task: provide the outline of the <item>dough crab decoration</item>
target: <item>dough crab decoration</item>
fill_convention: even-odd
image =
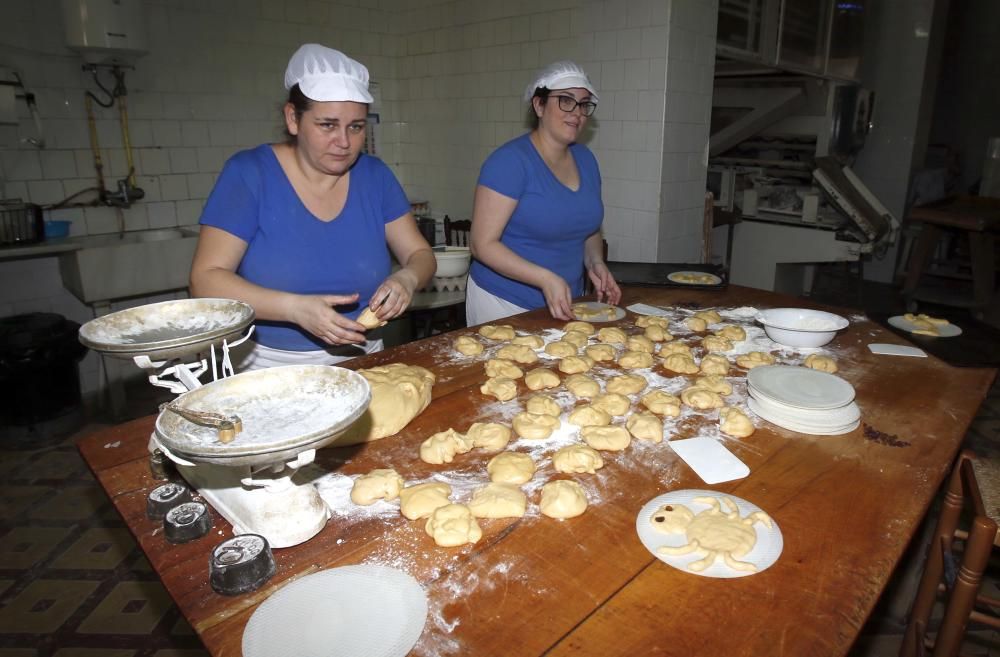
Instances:
[[[760,510],[742,518],[735,503],[728,496],[721,499],[727,510],[723,510],[718,498],[710,497],[697,497],[692,500],[696,503],[708,504],[710,508],[696,515],[685,506],[673,504],[662,505],[652,516],[650,521],[654,528],[664,533],[686,533],[689,542],[681,547],[663,546],[656,550],[662,555],[679,556],[694,552],[703,557],[687,565],[688,570],[701,572],[721,558],[727,566],[735,570],[753,572],[758,568],[753,563],[737,560],[751,551],[758,539],[753,524],[760,522],[770,529],[773,525],[769,516]]]

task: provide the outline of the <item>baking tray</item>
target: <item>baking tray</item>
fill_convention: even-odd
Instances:
[[[728,284],[728,273],[723,265],[683,263],[650,263],[609,261],[607,266],[619,284],[642,286],[671,287],[693,289],[709,289],[713,290],[724,289]],[[670,275],[677,272],[695,272],[711,274],[717,276],[721,282],[716,284],[699,284],[681,283],[670,280]]]

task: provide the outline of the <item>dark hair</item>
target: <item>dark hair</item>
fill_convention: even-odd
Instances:
[[[539,118],[534,109],[534,98],[540,98],[544,104],[549,98],[551,91],[548,87],[537,87],[529,103],[528,114],[529,124],[533,131],[539,127]]]
[[[303,114],[311,108],[314,101],[306,96],[301,90],[299,84],[295,84],[289,90],[287,102],[293,106],[297,122],[301,120]],[[292,144],[297,143],[297,137],[288,131],[287,124],[284,130],[288,142]]]

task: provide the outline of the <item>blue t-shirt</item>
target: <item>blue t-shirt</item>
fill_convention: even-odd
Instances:
[[[359,294],[359,305],[348,309],[337,308],[351,318],[358,316],[383,280],[389,275],[391,267],[385,236],[385,225],[410,211],[409,201],[390,169],[379,159],[362,154],[351,169],[347,199],[341,212],[333,221],[321,221],[308,210],[299,198],[270,145],[239,152],[227,161],[205,205],[200,223],[224,230],[247,242],[248,247],[236,273],[248,281],[267,288],[300,294]],[[329,346],[297,325],[284,322],[256,321],[256,340],[265,346],[292,351],[315,350]]]
[[[586,146],[572,143],[570,150],[576,164],[580,180],[579,189],[574,192],[556,178],[532,143],[529,135],[525,134],[501,146],[488,157],[481,169],[478,183],[518,202],[501,236],[501,242],[521,257],[556,273],[566,280],[574,297],[583,294],[584,272],[584,241],[600,228],[604,212],[601,194],[601,178],[596,158]],[[532,309],[546,306],[542,292],[537,288],[504,276],[480,262],[475,260],[469,272],[479,286],[492,294],[524,308]]]

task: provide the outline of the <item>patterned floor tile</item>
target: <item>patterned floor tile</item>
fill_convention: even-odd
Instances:
[[[77,521],[84,520],[94,515],[95,511],[108,504],[107,497],[101,488],[96,484],[88,485],[73,485],[61,487],[56,495],[35,507],[28,514],[30,518],[42,520],[60,520]]]
[[[43,498],[52,493],[55,489],[45,486],[32,486],[4,485],[0,491],[0,520],[10,521]]]
[[[86,467],[75,450],[63,449],[49,450],[30,462],[19,475],[23,477],[27,474],[33,479],[42,480],[56,479],[60,480],[75,477],[84,471]]]
[[[128,530],[123,528],[94,527],[84,532],[78,539],[50,564],[51,569],[106,570],[115,568],[137,547]]]
[[[56,632],[98,586],[98,582],[88,581],[50,580],[36,580],[29,585],[0,610],[0,632],[42,634]]]
[[[172,606],[172,601],[163,586],[158,582],[142,582],[134,581],[120,583],[103,599],[89,616],[83,620],[78,629],[80,633],[97,634],[149,634]]]
[[[0,539],[0,568],[11,569],[27,570],[49,557],[54,548],[71,534],[71,528],[52,528],[26,526],[14,528]]]

